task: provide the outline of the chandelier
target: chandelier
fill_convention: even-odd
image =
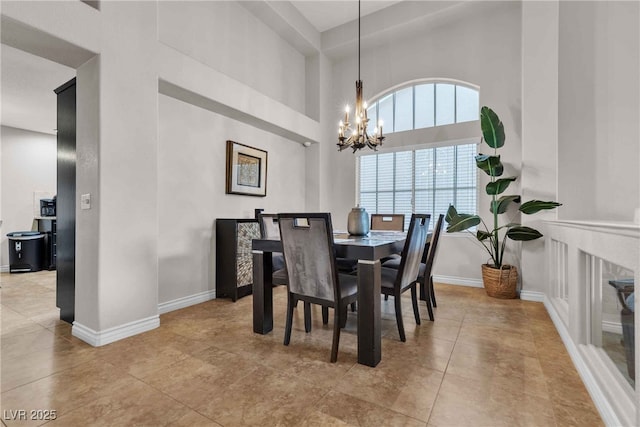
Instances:
[[[358,79],[356,82],[356,100],[354,112],[354,127],[349,121],[349,115],[350,109],[348,104],[345,109],[344,121],[339,121],[338,138],[338,144],[339,152],[347,148],[352,148],[354,153],[359,149],[368,147],[376,151],[378,147],[382,145],[384,138],[382,130],[383,120],[378,121],[378,125],[374,130],[373,135],[369,135],[367,131],[369,120],[367,116],[367,103],[363,101],[362,96],[363,86],[360,77],[360,19],[360,0],[358,3]]]

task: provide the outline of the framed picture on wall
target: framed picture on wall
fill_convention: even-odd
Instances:
[[[227,141],[226,154],[226,193],[265,197],[266,193],[267,165],[267,151],[262,150],[232,141]]]

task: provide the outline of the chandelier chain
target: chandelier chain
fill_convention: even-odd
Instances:
[[[368,147],[376,151],[379,146],[381,146],[384,139],[382,128],[382,119],[378,123],[378,127],[374,128],[373,135],[368,135],[368,127],[369,119],[367,113],[367,105],[363,98],[363,85],[361,79],[361,0],[358,0],[358,79],[356,82],[356,100],[353,118],[353,127],[349,120],[349,105],[346,106],[344,120],[339,122],[338,135],[338,148],[341,151],[347,148],[352,148],[354,153],[361,148]]]

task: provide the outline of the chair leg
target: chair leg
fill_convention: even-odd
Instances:
[[[284,345],[289,345],[290,341],[291,334],[292,328],[292,322],[294,306],[298,302],[292,297],[291,293],[288,293],[287,316],[285,330]]]
[[[331,355],[331,360],[330,358],[331,363],[335,363],[337,360],[338,347],[339,343],[341,326],[342,321],[342,317],[341,313],[343,312],[342,308],[338,306],[334,310],[334,322],[333,337]]]
[[[307,333],[311,331],[311,304],[308,302],[304,302],[304,314],[305,332],[308,332]]]
[[[434,289],[433,278],[431,275],[429,281],[431,282],[429,283],[431,302],[432,300],[433,307],[437,307],[437,306]]]
[[[324,325],[328,324],[328,307],[324,306],[322,306],[322,315],[323,323]]]
[[[419,293],[419,298],[421,301],[425,301],[426,299],[425,281],[424,277],[419,277],[418,279]]]
[[[434,321],[434,316],[432,306],[431,288],[428,284],[425,288],[427,293],[425,300],[429,316],[430,321]]]
[[[396,319],[401,342],[406,342],[406,338],[404,328],[402,313],[401,300],[401,296],[398,294],[394,296],[395,304]]]
[[[341,318],[340,327],[343,328],[346,326],[347,318],[348,307],[346,305],[342,308],[341,309],[341,314],[340,312]]]
[[[418,301],[417,294],[416,283],[414,283],[411,289],[411,295],[414,314],[417,326],[421,324],[418,306]]]
[[[351,308],[351,311],[354,312],[356,311],[356,302],[354,302],[350,304]]]

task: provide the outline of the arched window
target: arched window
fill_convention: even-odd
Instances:
[[[450,203],[465,213],[477,213],[477,174],[474,158],[477,152],[477,143],[457,141],[455,145],[438,144],[434,146],[422,145],[418,139],[413,149],[397,150],[384,150],[380,153],[364,153],[357,157],[358,179],[357,202],[370,213],[397,213],[405,215],[405,230],[408,226],[411,213],[428,213],[432,215],[431,228],[435,225],[437,215],[445,213]],[[477,89],[468,85],[439,80],[414,82],[393,88],[374,98],[367,112],[370,122],[376,124],[382,119],[386,134],[470,121],[479,120],[479,93]]]
[[[368,131],[371,135],[379,120],[383,121],[385,133],[390,133],[470,121],[479,120],[479,93],[477,89],[468,85],[453,83],[446,81],[432,81],[426,80],[386,92],[370,101],[367,113],[370,120]]]

